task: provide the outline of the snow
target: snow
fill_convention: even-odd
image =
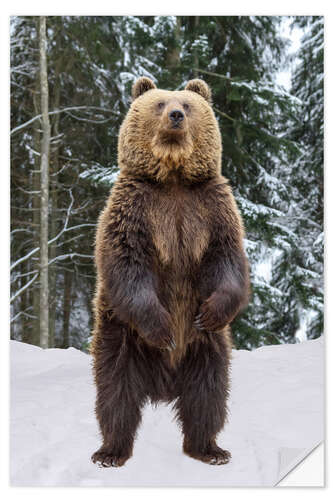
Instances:
[[[252,264],[252,271],[255,276],[259,281],[262,280],[267,283],[270,283],[272,279],[272,274],[274,266],[279,258],[284,252],[278,248],[268,247],[264,242],[260,246],[260,252],[257,249],[258,261]]]
[[[91,370],[91,357],[73,348],[43,350],[37,347],[11,340],[11,486],[273,486],[299,461],[323,440],[323,337],[318,339],[291,345],[265,346],[253,351],[233,351],[232,384],[229,422],[217,441],[232,453],[232,462],[223,466],[210,466],[185,456],[181,450],[182,438],[169,406],[146,407],[134,449],[134,456],[120,469],[100,469],[90,461],[90,455],[99,447],[100,439],[94,412],[95,391]]]
[[[119,174],[119,171],[116,165],[114,165],[111,167],[107,167],[97,164],[95,164],[90,167],[86,165],[82,165],[84,169],[79,175],[79,177],[84,179],[88,179],[95,183],[96,185],[101,184],[105,184],[111,186],[115,181]]]
[[[311,327],[311,324],[318,314],[318,312],[314,310],[310,309],[311,310],[306,310],[301,307],[300,307],[298,312],[299,318],[299,327],[295,334],[295,339],[298,341],[302,342],[308,339],[307,333]]]

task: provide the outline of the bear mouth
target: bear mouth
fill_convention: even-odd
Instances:
[[[186,134],[186,133],[183,126],[179,124],[176,124],[171,127],[167,128],[159,132],[159,138],[162,143],[179,143],[183,141]]]

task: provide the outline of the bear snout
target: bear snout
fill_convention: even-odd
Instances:
[[[168,115],[173,124],[173,127],[178,126],[180,122],[184,120],[184,114],[181,110],[175,109],[168,113],[170,114]]]

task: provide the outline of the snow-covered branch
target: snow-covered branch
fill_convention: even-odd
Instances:
[[[49,266],[55,262],[60,260],[64,260],[68,258],[73,259],[71,258],[76,257],[92,259],[94,258],[94,255],[81,254],[76,252],[72,252],[70,253],[58,256],[51,260],[48,264]]]
[[[69,192],[71,197],[71,201],[69,206],[67,210],[67,213],[64,225],[60,232],[53,238],[52,239],[48,241],[48,245],[50,245],[59,239],[62,235],[67,229],[69,218],[74,201],[74,199],[71,190]],[[20,264],[28,259],[37,253],[40,249],[40,247],[39,246],[34,249],[29,252],[29,253],[15,261],[10,268],[10,272],[14,269]]]
[[[68,107],[51,111],[47,114],[51,115],[55,115],[61,113],[68,113],[72,111],[89,110],[106,112],[114,114],[116,117],[119,114],[113,110],[105,108],[94,106],[74,106],[72,107]],[[12,135],[29,126],[37,120],[41,119],[42,115],[39,114],[34,117],[20,125],[11,130],[10,135]],[[78,117],[72,116],[76,119]]]
[[[27,283],[14,294],[10,299],[10,303],[11,303],[19,297],[38,277],[39,273],[37,270],[36,273],[31,280]]]
[[[35,269],[26,273],[18,273],[11,282],[11,285],[17,281],[17,280],[27,276],[30,276],[35,273],[39,271]]]
[[[72,208],[74,203],[74,199],[71,190],[69,191],[71,198],[71,202],[68,208],[64,225],[57,235],[48,241],[48,245],[50,245],[57,241],[63,234],[71,231],[88,227],[96,227],[96,224],[92,223],[86,223],[80,224],[70,227],[68,227],[69,218],[72,212]],[[35,255],[39,251],[40,247],[38,246],[29,252],[24,256],[15,261],[10,268],[10,271],[12,271],[20,264],[24,262]],[[93,256],[89,256],[82,254],[75,254],[77,256],[87,258],[93,258]],[[60,255],[57,259],[52,260],[49,264],[53,262],[62,258]],[[74,256],[74,254],[70,255]]]
[[[12,319],[11,317],[10,323],[12,323],[14,322],[22,316],[26,317],[30,319],[37,319],[35,315],[28,314],[26,311],[19,311]]]

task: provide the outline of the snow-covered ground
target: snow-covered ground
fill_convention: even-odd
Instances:
[[[99,447],[100,439],[94,412],[95,391],[91,370],[91,357],[73,348],[43,350],[38,347],[11,341],[11,485],[16,486],[271,486],[276,484],[293,465],[323,440],[323,338],[294,345],[270,346],[251,351],[233,351],[233,360],[229,423],[219,437],[219,443],[232,452],[232,461],[224,466],[205,465],[182,454],[182,438],[169,406],[161,405],[156,409],[146,406],[132,457],[123,468],[102,469],[90,462],[90,455]]]

